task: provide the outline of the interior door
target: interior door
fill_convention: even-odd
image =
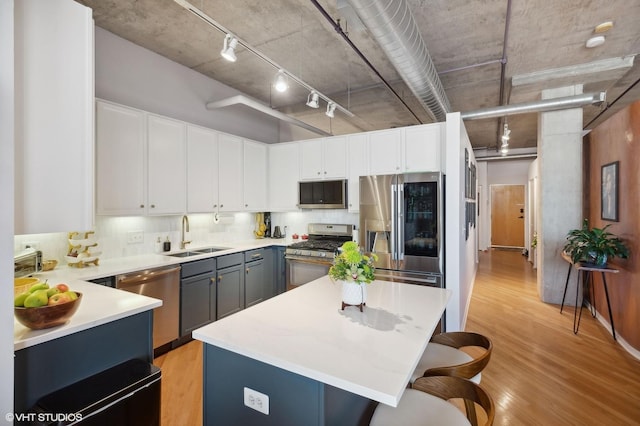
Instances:
[[[509,247],[524,248],[524,224],[525,222],[524,185],[491,185],[491,245],[495,247]]]

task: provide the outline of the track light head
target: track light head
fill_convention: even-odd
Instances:
[[[329,102],[327,105],[326,113],[325,113],[328,117],[333,118],[334,116],[334,112],[336,108],[336,104],[332,102]]]
[[[231,34],[226,34],[224,41],[223,48],[220,53],[222,57],[231,62],[236,62],[237,58],[235,54],[235,49],[237,46],[238,42],[237,38],[232,36]]]
[[[319,108],[319,96],[317,92],[313,91],[312,90],[308,96],[308,99],[306,105],[310,107],[315,109]]]
[[[285,71],[279,70],[281,71],[278,71],[274,85],[275,89],[279,92],[285,92],[288,88],[288,84],[286,76],[284,72]]]

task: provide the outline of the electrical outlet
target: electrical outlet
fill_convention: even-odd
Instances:
[[[130,244],[134,244],[143,243],[144,241],[144,232],[142,231],[130,231],[128,232],[127,233],[127,243]]]
[[[244,404],[248,407],[260,412],[266,415],[269,415],[269,396],[255,390],[245,387],[244,388]]]

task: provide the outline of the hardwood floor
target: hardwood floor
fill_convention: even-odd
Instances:
[[[520,252],[493,250],[480,255],[480,262],[469,311],[466,330],[482,333],[492,338],[494,345],[491,361],[483,373],[481,385],[492,395],[496,404],[496,425],[629,425],[640,424],[640,363],[615,342],[605,328],[584,310],[578,335],[573,334],[573,306],[559,314],[559,305],[542,304],[537,294],[535,272]]]
[[[203,424],[202,401],[202,343],[194,340],[154,359],[154,365],[158,366],[162,371],[161,400],[161,424],[165,426],[197,426]]]
[[[573,335],[573,307],[559,314],[559,306],[542,303],[537,296],[535,272],[520,252],[494,250],[480,254],[480,262],[469,311],[466,330],[482,333],[492,338],[494,345],[492,358],[482,377],[482,385],[493,397],[496,404],[496,425],[640,425],[640,363],[617,344],[601,324],[584,310],[579,334]],[[154,363],[162,369],[162,425],[202,425],[202,347],[201,342],[193,341],[157,358]]]

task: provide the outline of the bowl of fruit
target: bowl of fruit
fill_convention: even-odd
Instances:
[[[74,315],[78,308],[82,298],[82,293],[71,291],[67,285],[62,283],[52,286],[45,282],[40,282],[33,285],[26,291],[16,296],[14,300],[14,314],[17,320],[24,326],[34,330],[49,328],[64,324]]]

